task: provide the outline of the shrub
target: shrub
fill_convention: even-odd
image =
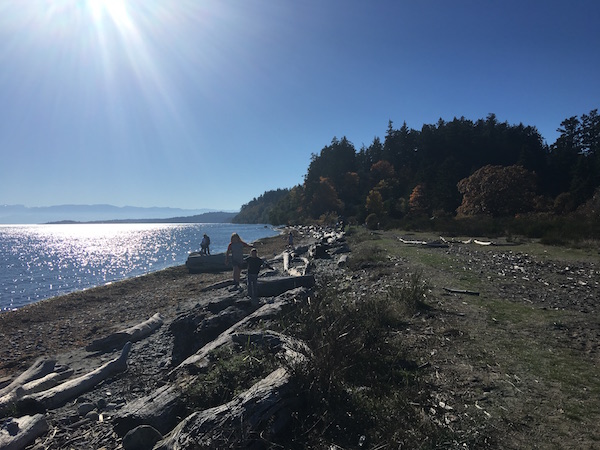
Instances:
[[[379,220],[378,216],[374,213],[372,213],[367,216],[365,223],[368,229],[374,230],[379,228]]]
[[[423,286],[418,275],[407,280],[407,285],[388,295],[371,296],[357,300],[350,299],[346,292],[334,289],[330,280],[321,280],[316,294],[287,318],[287,332],[305,340],[313,354],[311,365],[295,370],[294,376],[301,389],[304,407],[297,414],[298,425],[292,428],[299,434],[289,438],[293,442],[302,442],[301,448],[325,448],[331,441],[346,448],[355,448],[362,442],[411,443],[416,445],[424,436],[399,436],[404,429],[422,429],[424,433],[433,432],[421,423],[421,419],[410,403],[418,401],[419,396],[416,364],[410,360],[398,332],[405,324],[407,305],[422,305]],[[410,299],[410,295],[416,295],[419,299]]]

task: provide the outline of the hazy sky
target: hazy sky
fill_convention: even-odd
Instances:
[[[346,136],[358,149],[385,135],[389,119],[398,129],[405,120],[411,129],[461,116],[474,121],[495,112],[498,121],[536,126],[548,144],[555,141],[561,120],[600,107],[600,2],[596,0],[540,1],[313,0],[0,0],[0,203],[33,206],[106,203],[121,206],[161,206],[234,210],[268,190],[301,184],[312,153],[317,153],[334,138]]]

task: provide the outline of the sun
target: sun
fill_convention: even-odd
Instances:
[[[101,23],[107,16],[120,30],[131,27],[131,21],[127,6],[127,2],[124,0],[87,0],[86,4],[96,24]]]

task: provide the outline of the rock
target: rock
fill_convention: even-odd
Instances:
[[[95,405],[91,403],[83,403],[78,406],[78,414],[81,416],[86,416],[87,414],[95,409]]]
[[[152,449],[156,443],[162,439],[163,437],[159,431],[148,425],[140,425],[127,433],[123,439],[122,446],[124,450],[145,450]]]
[[[97,422],[99,419],[99,413],[96,411],[89,411],[85,416],[85,418],[93,422]]]

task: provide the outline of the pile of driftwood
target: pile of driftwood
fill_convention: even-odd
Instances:
[[[282,432],[289,423],[297,394],[291,385],[289,368],[310,361],[310,351],[303,343],[293,338],[256,325],[268,323],[286,306],[303,301],[315,283],[314,277],[310,272],[311,260],[318,250],[305,249],[309,257],[300,256],[304,248],[280,256],[288,275],[261,279],[259,286],[260,295],[269,299],[261,307],[227,315],[219,313],[213,316],[223,331],[189,355],[173,350],[173,366],[161,386],[150,394],[127,403],[111,417],[114,430],[122,439],[121,445],[126,449],[157,449],[216,448],[231,447],[232,443],[247,447]],[[128,356],[133,342],[145,339],[164,325],[164,319],[158,313],[144,322],[94,341],[85,348],[90,352],[105,352],[121,349],[118,356],[86,374],[73,378],[73,370],[57,364],[55,360],[39,360],[0,391],[0,449],[23,449],[41,437],[48,440],[48,423],[45,416],[46,411],[58,408],[94,389],[101,382],[126,371]],[[214,408],[188,413],[182,393],[212,364],[210,357],[211,352],[223,346],[232,346],[241,342],[263,346],[278,355],[283,364],[263,379],[229,401]],[[333,254],[345,252],[343,235],[338,234],[319,241],[321,256],[330,258]],[[171,325],[170,330],[178,329],[177,324],[202,322],[204,327],[212,327],[210,320],[193,317],[199,311],[182,311]],[[218,307],[224,312],[239,303],[239,292],[221,296]],[[189,341],[201,328],[195,324],[190,335],[175,339],[175,343]],[[214,285],[211,289],[223,289],[222,285]]]

